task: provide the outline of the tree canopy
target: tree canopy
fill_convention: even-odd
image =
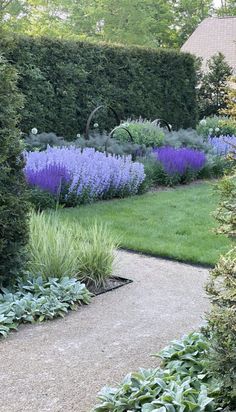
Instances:
[[[180,47],[203,19],[214,14],[220,16],[229,14],[236,15],[236,7],[235,0],[223,0],[220,9],[214,10],[213,0],[92,0],[2,0],[0,6],[0,18],[2,29],[8,32],[14,32],[37,36],[42,35],[67,39],[101,41],[131,45],[142,45],[152,47]]]

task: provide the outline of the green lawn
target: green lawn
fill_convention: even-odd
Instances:
[[[119,239],[121,247],[158,256],[167,257],[188,262],[204,264],[215,264],[220,254],[229,248],[231,242],[223,236],[215,234],[213,230],[216,224],[211,214],[215,210],[218,200],[213,184],[209,183],[199,184],[156,192],[119,200],[105,201],[69,209],[60,210],[62,217],[76,218],[82,225],[86,225],[94,220],[106,222],[113,232]]]

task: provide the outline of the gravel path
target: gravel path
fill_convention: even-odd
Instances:
[[[89,412],[96,401],[96,393],[107,383],[113,385],[120,381],[125,374],[140,367],[154,367],[158,362],[148,355],[156,352],[171,340],[197,328],[202,324],[204,312],[208,309],[208,303],[203,292],[203,286],[207,278],[207,269],[193,267],[188,265],[134,254],[122,251],[118,253],[118,265],[116,272],[135,281],[112,292],[95,297],[89,306],[80,308],[78,312],[71,312],[67,317],[38,325],[29,325],[20,327],[19,331],[10,335],[6,340],[0,342],[0,412],[42,412],[46,411],[59,412]]]

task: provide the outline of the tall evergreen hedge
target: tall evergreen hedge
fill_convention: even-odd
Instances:
[[[10,65],[6,61],[1,55],[0,57],[0,285],[10,283],[13,278],[19,274],[23,260],[24,255],[23,250],[27,240],[27,204],[25,200],[25,189],[23,171],[22,173],[23,162],[21,154],[22,150],[19,137],[20,135],[17,125],[18,117],[17,113],[22,105],[22,98],[16,87],[17,77],[15,69]]]
[[[27,133],[32,127],[36,127],[39,131],[52,131],[68,138],[75,137],[77,133],[83,131],[89,114],[96,106],[103,103],[112,105],[117,111],[121,119],[129,117],[164,118],[171,122],[175,128],[195,126],[196,116],[196,98],[195,93],[196,75],[194,65],[194,59],[191,55],[175,51],[146,49],[137,47],[127,48],[119,46],[91,44],[84,42],[73,42],[44,38],[21,37],[7,43],[0,41],[0,47],[5,55],[16,67],[20,75],[19,87],[25,96],[25,107],[22,113],[21,129]],[[101,112],[96,120],[102,128],[110,128],[116,124],[112,114],[107,115]]]

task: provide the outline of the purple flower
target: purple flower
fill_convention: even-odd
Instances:
[[[236,152],[236,136],[224,136],[222,135],[218,137],[209,137],[208,142],[212,147],[215,154],[219,155],[220,156],[225,156],[230,152]]]
[[[27,169],[26,176],[27,183],[31,186],[36,186],[40,188],[53,194],[59,193],[66,183],[68,183],[71,179],[70,175],[67,171],[65,167],[59,164],[54,163],[50,164],[46,164],[43,168],[38,169],[30,168]]]
[[[200,151],[188,148],[175,148],[168,146],[163,146],[165,147],[157,148],[153,149],[153,153],[155,157],[160,163],[167,174],[171,176],[177,174],[182,176],[188,171],[186,170],[191,170],[197,172],[201,170],[204,166],[206,162],[206,157],[204,153]]]
[[[25,171],[26,178],[29,184],[40,187],[43,190],[47,190],[55,194],[57,193],[62,184],[67,183],[67,191],[64,197],[68,198],[72,195],[78,197],[78,202],[84,200],[93,200],[137,193],[139,188],[145,177],[143,165],[137,162],[132,162],[131,156],[115,156],[102,153],[90,148],[82,149],[71,147],[54,148],[48,147],[44,152],[33,152],[25,153],[26,162]]]

